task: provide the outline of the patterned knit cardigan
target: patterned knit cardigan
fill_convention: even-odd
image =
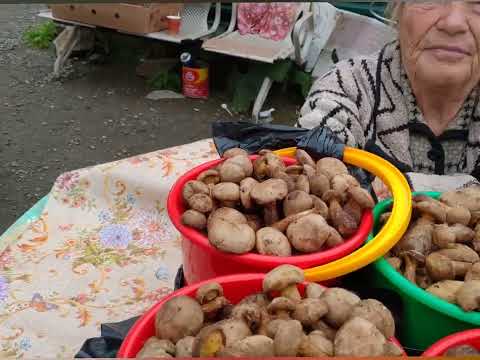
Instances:
[[[302,108],[298,126],[308,128],[319,126],[329,126],[347,145],[358,147],[374,153],[388,160],[412,178],[416,177],[422,181],[442,183],[442,178],[449,183],[437,186],[442,190],[464,185],[470,181],[480,177],[480,113],[478,88],[474,89],[453,121],[444,133],[437,137],[426,124],[413,94],[405,71],[401,62],[399,42],[395,41],[386,45],[379,53],[366,57],[359,57],[337,63],[335,68],[314,83],[306,102]],[[445,175],[455,175],[454,177],[438,176],[427,179],[414,173]]]

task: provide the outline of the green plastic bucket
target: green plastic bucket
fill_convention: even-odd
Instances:
[[[480,326],[480,312],[464,312],[460,307],[449,303],[427,292],[410,282],[398,272],[382,257],[372,264],[368,269],[369,283],[376,288],[381,288],[394,291],[402,300],[402,315],[397,337],[405,348],[423,351],[438,340],[453,333]],[[373,232],[369,237],[367,242],[372,240],[374,234],[379,230],[380,215],[389,210],[392,201],[390,199],[378,203],[373,212],[374,218]],[[441,195],[437,192],[420,192],[413,195],[422,194],[435,198]]]

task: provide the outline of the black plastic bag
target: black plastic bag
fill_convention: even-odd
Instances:
[[[332,157],[342,159],[345,146],[329,128],[325,127],[317,127],[311,130],[282,125],[264,124],[255,124],[247,122],[216,122],[212,124],[212,136],[218,153],[221,157],[225,151],[231,148],[241,148],[252,154],[264,149],[276,150],[289,147],[296,147],[306,150],[313,158]],[[371,190],[372,175],[359,168],[350,166],[349,170],[357,179],[364,188]],[[369,191],[374,195],[373,191]]]

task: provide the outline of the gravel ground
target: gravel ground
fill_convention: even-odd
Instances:
[[[150,101],[144,98],[149,91],[144,80],[135,75],[135,66],[125,64],[93,65],[81,60],[73,61],[67,67],[66,75],[59,80],[53,80],[51,74],[54,58],[53,49],[42,51],[27,48],[21,41],[22,34],[27,27],[42,20],[35,16],[42,5],[13,4],[0,6],[0,156],[0,234],[38,200],[49,192],[54,181],[63,172],[151,151],[208,137],[212,121],[229,118],[220,105],[229,100],[216,93],[207,101],[189,100],[172,100]],[[280,93],[273,93],[270,105],[277,108],[276,122],[292,123],[299,103]]]

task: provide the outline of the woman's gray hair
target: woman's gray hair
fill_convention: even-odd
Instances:
[[[390,0],[386,8],[385,13],[386,17],[393,23],[398,25],[399,16],[403,5],[403,1],[401,0]]]

